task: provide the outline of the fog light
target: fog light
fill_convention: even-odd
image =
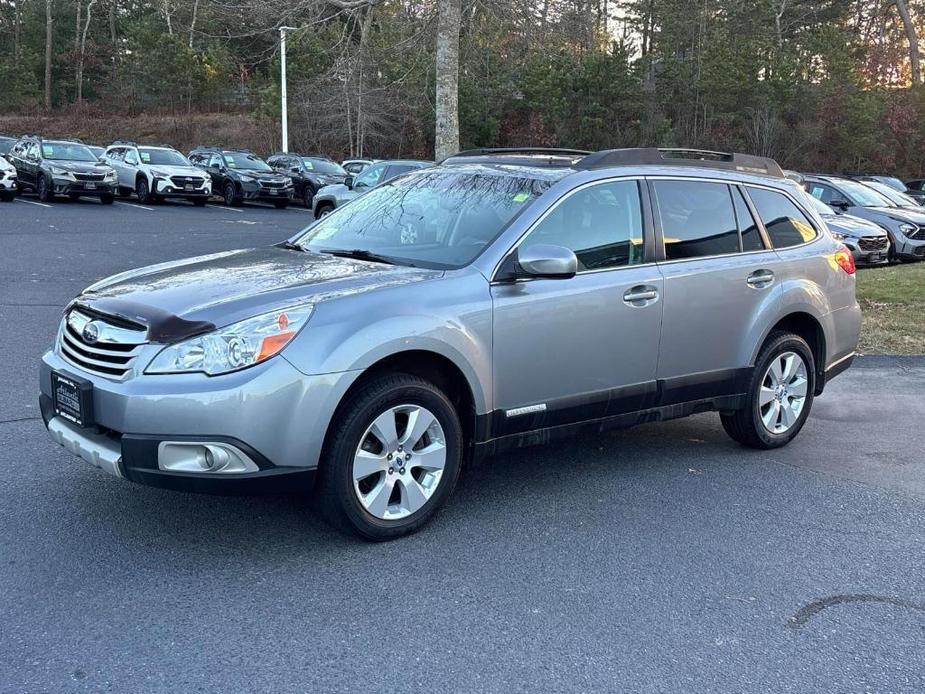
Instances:
[[[178,472],[192,472],[216,474],[236,474],[259,471],[259,468],[248,455],[233,445],[222,442],[187,442],[165,441],[158,445],[158,467],[163,470]]]

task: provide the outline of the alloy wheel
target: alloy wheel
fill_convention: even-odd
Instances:
[[[806,363],[800,355],[790,350],[775,356],[768,368],[761,383],[758,400],[759,416],[765,428],[772,434],[783,434],[797,423],[806,403],[809,383]]]
[[[434,494],[440,483],[447,460],[447,451],[444,431],[437,417],[427,409],[419,405],[407,404],[389,408],[374,419],[361,438],[355,454],[351,472],[355,494],[363,509],[376,518],[382,520],[400,520],[418,512]]]

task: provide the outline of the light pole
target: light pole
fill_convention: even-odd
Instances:
[[[288,152],[288,120],[287,97],[286,55],[286,33],[290,31],[295,31],[297,28],[284,26],[279,29],[280,35],[281,57],[281,112],[282,150],[284,153]]]

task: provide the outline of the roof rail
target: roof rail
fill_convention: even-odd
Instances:
[[[561,157],[583,157],[592,153],[588,151],[574,149],[543,147],[514,147],[510,148],[478,148],[461,151],[447,157],[444,160],[460,157],[499,156],[538,156]]]
[[[601,151],[590,155],[577,162],[574,168],[582,170],[631,165],[659,165],[688,166],[723,169],[779,177],[784,176],[781,168],[773,159],[740,153],[728,153],[705,150],[678,148],[627,148]]]
[[[137,143],[135,141],[127,140],[116,140],[112,142],[112,145],[131,146],[137,146]]]

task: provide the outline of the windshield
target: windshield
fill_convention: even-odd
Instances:
[[[304,157],[302,161],[306,170],[324,174],[329,174],[346,175],[346,171],[341,166],[334,162],[322,159]]]
[[[54,160],[88,162],[96,162],[98,158],[93,154],[87,146],[81,144],[71,143],[43,142],[41,146],[42,151],[42,155],[45,159]]]
[[[886,185],[899,192],[904,192],[908,189],[899,178],[885,176],[874,179],[878,182]]]
[[[139,148],[138,152],[143,163],[155,165],[184,166],[190,166],[188,160],[180,153],[174,150],[154,148]]]
[[[246,169],[262,171],[272,171],[271,167],[255,155],[241,152],[223,152],[223,157],[227,167],[231,169]]]
[[[873,188],[896,205],[903,207],[919,207],[918,203],[912,198],[906,194],[894,189],[893,187],[877,181],[870,181],[864,183]]]
[[[397,263],[443,269],[461,268],[476,258],[486,246],[492,242],[510,222],[549,187],[549,181],[490,173],[431,171],[394,179],[371,190],[308,228],[296,243],[312,251],[360,250],[387,257]]]
[[[831,216],[837,214],[834,209],[817,198],[812,195],[808,194],[804,197],[808,200],[810,207],[814,208],[817,213],[821,215],[827,215]]]
[[[10,139],[0,139],[0,154],[8,154],[12,147],[17,141]]]
[[[839,185],[853,200],[857,204],[864,207],[894,207],[896,206],[887,198],[867,185],[854,181],[847,180],[839,182]]]

